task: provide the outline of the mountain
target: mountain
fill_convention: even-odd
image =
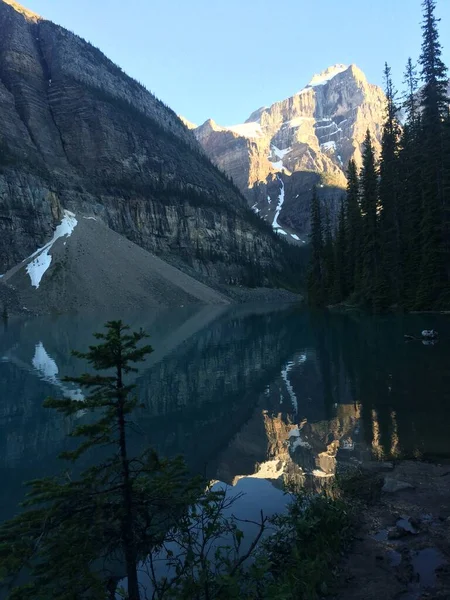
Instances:
[[[354,159],[361,165],[362,144],[368,128],[372,133],[376,150],[380,149],[386,99],[382,89],[369,83],[361,70],[355,65],[347,66],[338,64],[313,77],[307,86],[291,97],[254,111],[244,124],[222,127],[210,119],[192,131],[213,162],[231,177],[255,210],[291,241],[297,237],[304,240],[309,231],[309,201],[312,185],[317,184],[324,200],[340,199],[341,190],[346,184],[345,171],[349,160]],[[330,204],[332,210],[337,203]]]
[[[26,278],[16,266],[25,260],[25,269],[52,239],[70,212],[78,224],[74,234],[54,244],[44,256],[47,266],[41,288],[56,298],[61,290],[74,301],[84,290],[74,289],[72,280],[88,285],[87,278],[66,276],[62,249],[70,253],[70,264],[75,264],[77,253],[82,252],[93,280],[99,268],[112,282],[116,265],[131,265],[136,257],[143,271],[155,269],[154,255],[214,289],[229,284],[269,285],[287,281],[288,256],[286,247],[250,209],[238,189],[205,155],[194,136],[173,111],[126,74],[93,46],[74,34],[30,12],[11,0],[0,0],[0,272],[15,290],[22,290]],[[105,252],[93,241],[80,248],[76,235],[88,235],[86,218],[96,219],[100,238],[111,245]],[[116,284],[101,300],[107,303],[113,294],[122,294],[120,278],[116,278]],[[157,304],[168,305],[178,300],[162,290]],[[114,260],[119,249],[130,256]],[[140,290],[144,295],[148,285],[141,281]],[[28,292],[36,290],[28,278]],[[150,254],[145,260],[139,249]],[[97,233],[92,221],[92,236]],[[115,235],[126,239],[120,243]],[[0,289],[0,300],[6,292]]]
[[[65,311],[88,310],[103,311],[105,306],[119,314],[123,314],[131,305],[135,311],[164,306],[184,306],[192,304],[230,304],[230,299],[154,255],[107,227],[95,217],[82,217],[77,219],[73,213],[65,211],[61,224],[57,226],[52,240],[26,260],[7,272],[3,278],[6,283],[12,285],[26,307],[34,312],[60,312],[62,306]]]

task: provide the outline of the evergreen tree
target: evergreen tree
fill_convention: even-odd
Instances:
[[[417,66],[413,63],[411,58],[409,58],[407,64],[404,76],[404,83],[406,87],[406,92],[404,96],[403,108],[405,109],[409,126],[415,126],[419,117],[419,108],[420,106],[418,96],[418,90],[419,78],[417,74]]]
[[[85,417],[84,423],[75,427],[70,436],[85,438],[75,450],[63,453],[62,457],[74,461],[90,449],[102,447],[108,454],[105,460],[83,472],[80,478],[72,479],[69,475],[33,481],[26,505],[29,509],[0,528],[0,562],[8,577],[13,577],[27,567],[31,572],[31,583],[14,589],[11,595],[15,600],[50,598],[57,600],[75,600],[86,597],[104,600],[111,589],[109,571],[115,563],[119,567],[124,563],[128,584],[128,599],[140,600],[137,574],[138,562],[162,541],[164,531],[173,526],[177,517],[199,493],[198,482],[187,480],[185,470],[180,461],[161,461],[151,449],[138,456],[131,455],[129,445],[130,414],[137,408],[137,399],[131,395],[135,386],[125,381],[127,375],[136,371],[134,364],[143,361],[152,350],[149,345],[137,346],[147,336],[141,331],[128,334],[129,328],[120,321],[113,321],[106,324],[106,332],[94,335],[102,343],[90,347],[87,353],[73,353],[86,361],[97,371],[107,371],[104,375],[99,373],[64,379],[92,392],[84,399],[47,400],[45,405],[66,415],[99,414],[96,420]]]
[[[391,70],[386,62],[384,73],[386,98],[387,98],[385,122],[383,128],[380,167],[379,197],[380,203],[380,236],[382,255],[382,261],[380,265],[380,284],[384,293],[384,298],[380,298],[380,303],[386,307],[393,302],[398,303],[401,297],[402,289],[402,273],[403,275],[401,236],[401,215],[399,211],[399,151],[400,129],[397,118],[398,108],[395,101],[396,94],[391,77]]]
[[[325,208],[324,244],[323,249],[324,293],[325,301],[328,302],[333,301],[333,295],[335,287],[335,262],[333,238],[331,220],[329,207],[328,204]]]
[[[409,309],[415,308],[428,309],[447,306],[450,301],[450,113],[447,95],[447,70],[441,58],[442,52],[437,29],[438,20],[435,15],[436,0],[423,0],[424,15],[422,52],[420,62],[423,87],[419,94],[417,70],[411,59],[408,60],[405,76],[406,92],[403,105],[407,118],[402,131],[397,118],[398,108],[390,68],[386,63],[384,73],[387,101],[379,167],[376,163],[373,143],[368,130],[364,143],[362,167],[359,178],[354,160],[349,163],[347,177],[347,190],[345,214],[341,215],[334,242],[334,254],[331,260],[330,248],[332,244],[329,224],[325,223],[325,241],[316,234],[316,240],[321,239],[323,256],[322,263],[316,258],[316,272],[320,267],[325,301],[351,296],[353,301],[361,301],[373,311],[378,312],[394,304]],[[314,253],[319,256],[318,241]]]
[[[378,224],[378,176],[376,167],[375,154],[370,131],[367,129],[363,152],[363,161],[360,178],[362,222],[362,241],[361,245],[362,267],[362,275],[361,279],[362,287],[362,297],[366,305],[376,313],[380,308],[380,246]]]
[[[346,262],[347,256],[347,239],[346,230],[347,228],[344,199],[342,197],[341,201],[337,227],[336,231],[334,248],[335,266],[335,276],[333,296],[335,302],[341,302],[346,299],[348,294],[347,271],[347,266]]]
[[[324,293],[324,281],[323,258],[323,234],[321,209],[316,186],[314,186],[311,203],[311,254],[309,271],[308,276],[308,294],[309,302],[314,305],[318,306],[322,306],[325,300]]]
[[[444,142],[443,149],[443,182],[444,204],[444,226],[445,258],[447,289],[446,303],[448,306],[450,299],[450,287],[448,283],[450,280],[450,104],[443,122],[443,138]]]
[[[400,303],[405,309],[412,309],[416,304],[416,296],[420,278],[422,255],[422,237],[421,233],[423,200],[421,150],[417,129],[408,123],[403,128],[400,142],[399,165],[399,212],[402,216],[402,236],[401,240],[403,261],[402,289]]]
[[[442,123],[448,112],[447,82],[447,69],[442,60],[442,49],[439,39],[439,35],[437,27],[438,20],[435,15],[436,0],[424,0],[423,4],[424,10],[424,20],[422,26],[423,35],[422,52],[420,57],[421,75],[424,84],[421,94],[421,103],[423,114],[423,121],[426,137],[430,142],[433,134],[438,135],[431,147],[434,151],[431,156],[436,162],[436,169],[439,162],[438,158],[442,150]],[[435,185],[439,185],[438,180]]]
[[[404,79],[406,90],[403,106],[406,112],[406,121],[403,127],[400,141],[399,164],[399,182],[398,211],[402,218],[402,238],[401,242],[403,261],[403,285],[401,295],[401,305],[408,309],[415,307],[421,269],[422,251],[422,239],[421,230],[423,210],[423,192],[422,169],[423,165],[422,132],[418,96],[418,78],[415,66],[409,58],[406,68]]]
[[[362,226],[361,211],[359,201],[359,181],[356,162],[352,160],[348,164],[347,177],[346,214],[346,237],[348,241],[346,251],[346,279],[348,283],[348,293],[351,294],[361,286],[361,263],[360,256],[361,246]]]
[[[68,458],[75,459],[88,449],[95,445],[114,444],[118,449],[118,457],[115,461],[114,468],[121,482],[122,494],[122,513],[120,521],[121,539],[126,565],[128,584],[128,593],[130,600],[139,600],[139,590],[137,574],[138,553],[135,532],[132,482],[129,451],[127,447],[126,418],[137,406],[137,398],[129,396],[135,386],[125,384],[124,377],[137,369],[130,365],[144,360],[153,350],[149,345],[138,348],[138,344],[146,337],[143,332],[127,333],[128,327],[119,321],[107,323],[107,334],[99,333],[94,336],[103,342],[96,346],[91,346],[88,353],[75,353],[78,357],[88,361],[96,371],[113,370],[115,374],[107,376],[85,374],[80,377],[69,378],[70,381],[93,391],[80,407],[79,401],[67,400],[48,400],[47,406],[55,408],[64,414],[71,415],[78,410],[100,409],[106,412],[93,424],[80,426],[74,430],[73,435],[86,437],[86,441],[73,452],[66,454]]]
[[[447,286],[447,269],[449,253],[449,234],[447,221],[448,207],[448,200],[445,196],[445,176],[444,172],[445,130],[444,123],[448,108],[446,68],[441,58],[442,50],[439,38],[435,13],[436,4],[434,0],[423,0],[424,11],[422,52],[420,58],[421,74],[424,85],[421,93],[423,160],[423,214],[421,230],[422,234],[422,259],[420,283],[417,293],[417,308],[430,308],[436,304]]]

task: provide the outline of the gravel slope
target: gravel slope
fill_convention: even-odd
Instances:
[[[70,236],[58,239],[50,249],[51,263],[44,275],[38,288],[32,287],[30,278],[26,271],[29,259],[18,265],[5,274],[3,282],[16,289],[24,306],[36,313],[81,311],[105,309],[119,311],[157,307],[182,306],[189,304],[229,304],[230,300],[224,295],[198,281],[114,232],[97,220],[77,216],[77,224]]]

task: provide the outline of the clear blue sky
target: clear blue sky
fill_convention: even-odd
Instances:
[[[312,75],[335,63],[355,63],[364,71],[371,82],[382,85],[382,72],[385,59],[391,64],[395,82],[400,86],[408,56],[419,57],[421,41],[421,0],[109,0],[19,0],[29,9],[73,31],[93,43],[128,73],[140,81],[178,113],[199,124],[211,117],[221,124],[228,125],[243,122],[253,110],[294,94],[307,84]],[[450,67],[450,0],[437,0],[437,15],[441,17],[440,34],[446,64]]]

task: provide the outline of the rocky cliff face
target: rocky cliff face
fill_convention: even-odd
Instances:
[[[257,264],[261,283],[268,283],[274,273],[283,276],[283,251],[278,241],[251,212],[237,188],[208,160],[190,131],[174,113],[139,84],[127,76],[98,50],[72,33],[25,10],[11,0],[0,0],[0,273],[4,273],[48,241],[65,208],[80,216],[94,216],[107,226],[145,249],[212,282],[244,282]]]
[[[361,70],[355,66],[336,65],[313,77],[306,87],[292,97],[255,111],[244,124],[230,127],[222,127],[210,120],[194,130],[195,136],[213,162],[230,175],[249,201],[250,205],[292,241],[296,235],[302,239],[309,230],[309,198],[313,183],[321,185],[321,194],[328,199],[340,197],[339,190],[346,186],[345,170],[349,160],[354,159],[361,165],[362,145],[367,129],[371,131],[377,152],[380,148],[386,96],[379,87],[370,84]],[[275,216],[284,186],[283,202],[275,221]],[[320,177],[310,177],[317,173]]]

